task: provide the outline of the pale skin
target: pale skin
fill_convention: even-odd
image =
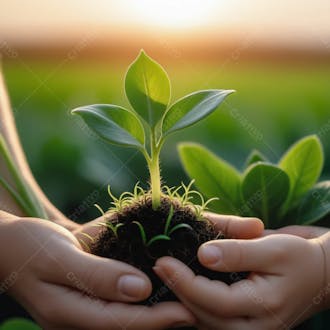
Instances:
[[[164,257],[158,260],[155,267],[156,272],[164,282],[168,284],[184,304],[196,317],[199,329],[290,329],[315,313],[330,308],[330,234],[329,229],[320,227],[307,227],[293,226],[282,228],[277,231],[266,231],[254,237],[261,237],[248,240],[242,240],[237,233],[241,232],[239,218],[227,218],[228,225],[225,229],[225,235],[237,238],[233,240],[217,240],[206,243],[199,249],[198,258],[203,265],[216,271],[234,272],[245,271],[252,271],[246,279],[231,285],[227,285],[221,282],[213,281],[201,276],[196,276],[188,267],[177,260],[169,257]],[[211,216],[214,221],[219,222],[216,218]]]
[[[101,258],[84,252],[74,235],[63,227],[44,220],[32,218],[18,218],[2,212],[0,223],[0,258],[1,262],[0,281],[2,290],[6,291],[22,304],[40,326],[44,329],[161,329],[170,327],[180,324],[194,324],[194,316],[180,303],[172,302],[159,304],[153,307],[148,307],[130,304],[146,298],[151,294],[151,283],[145,274],[129,265],[118,261]]]

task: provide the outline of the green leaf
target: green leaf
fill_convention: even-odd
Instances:
[[[43,219],[48,219],[47,211],[46,212],[42,202],[26,181],[13,158],[10,150],[8,147],[3,135],[0,132],[0,153],[13,180],[13,182],[9,183],[5,180],[1,178],[0,182],[3,186],[12,196],[25,212],[26,216],[42,218]],[[15,189],[10,185],[14,183]]]
[[[13,187],[4,179],[0,176],[0,186],[1,184],[6,191],[10,194],[21,208],[25,211],[28,216],[33,216],[33,212],[25,199],[21,197],[21,195],[15,191]]]
[[[157,235],[150,239],[148,243],[147,242],[147,246],[149,246],[156,241],[162,240],[166,240],[168,241],[172,239],[169,236],[162,234],[159,235]]]
[[[246,168],[255,163],[260,162],[266,162],[268,161],[266,157],[260,152],[259,151],[254,149],[251,152],[248,156],[245,162],[244,167],[245,168]]]
[[[80,107],[72,110],[72,113],[80,115],[89,127],[102,138],[106,140],[107,142],[120,145],[140,148],[143,147],[145,139],[144,130],[141,122],[133,112],[122,107],[114,105],[99,104]]]
[[[35,323],[29,320],[22,318],[12,318],[5,321],[5,322],[0,325],[0,330],[41,330],[41,328]]]
[[[241,180],[240,173],[235,168],[200,145],[189,143],[179,144],[179,154],[185,170],[191,179],[195,179],[195,184],[202,194],[204,194],[208,198],[219,197],[219,200],[213,203],[214,207],[214,210],[225,214],[240,214],[241,201],[240,196],[240,184]]]
[[[258,163],[250,166],[244,174],[242,185],[242,195],[245,202],[245,206],[253,211],[253,215],[259,217],[268,225],[270,220],[275,219],[279,208],[285,201],[288,195],[290,185],[288,176],[284,171],[277,167],[277,166],[265,163]]]
[[[167,235],[168,235],[168,233],[170,226],[171,221],[173,217],[174,211],[173,205],[171,205],[168,216],[167,217],[165,224],[164,234]]]
[[[152,127],[154,127],[162,116],[166,109],[170,99],[170,82],[166,72],[158,63],[153,60],[143,51],[141,51],[138,57],[131,65],[126,73],[125,82],[125,89],[128,100],[137,113]]]
[[[176,225],[172,228],[171,229],[169,232],[169,235],[171,235],[171,234],[179,229],[185,228],[186,229],[192,230],[193,232],[193,228],[188,224],[184,223],[180,223]]]
[[[205,90],[201,91],[198,91],[181,98],[170,107],[165,114],[162,123],[162,132],[164,136],[192,125],[203,119],[215,110],[224,100],[226,96],[234,92],[234,90]]]
[[[136,224],[138,226],[140,233],[143,244],[146,245],[147,243],[147,239],[145,231],[143,225],[138,221],[132,221],[132,223]]]
[[[300,140],[291,147],[283,156],[279,163],[280,168],[284,170],[289,175],[290,181],[290,192],[287,207],[290,207],[290,203],[295,201],[304,194],[317,182],[323,166],[323,152],[321,143],[319,139],[316,135],[311,135]]]
[[[312,189],[310,189],[299,204],[298,210],[296,218],[296,223],[304,225],[309,225],[317,221],[330,214],[330,181],[325,181],[317,183]]]

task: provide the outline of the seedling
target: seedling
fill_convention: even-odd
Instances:
[[[217,89],[203,90],[192,93],[180,99],[173,104],[169,106],[171,90],[169,79],[164,69],[157,63],[141,51],[138,57],[130,66],[125,76],[125,93],[133,109],[127,109],[118,105],[98,104],[85,106],[74,109],[72,113],[79,114],[91,129],[107,142],[137,149],[143,154],[147,163],[150,175],[150,181],[152,197],[152,206],[155,211],[160,206],[161,188],[161,182],[159,162],[160,151],[167,138],[173,133],[195,124],[213,112],[233,90],[221,90]]]
[[[180,145],[179,150],[180,156],[185,169],[189,176],[194,177],[197,188],[206,196],[220,196],[219,200],[213,203],[214,210],[221,213],[260,217],[268,228],[276,228],[286,225],[294,224],[309,225],[329,217],[330,211],[330,181],[317,182],[321,173],[323,164],[323,152],[321,143],[317,136],[311,135],[300,140],[288,149],[277,164],[273,164],[258,151],[252,151],[245,163],[245,168],[242,173],[222,159],[211,152],[204,147],[196,144],[186,143]]]
[[[175,232],[177,230],[181,228],[187,228],[191,230],[193,230],[193,228],[187,224],[183,223],[180,223],[170,228],[171,221],[173,217],[174,210],[173,209],[173,204],[172,206],[171,204],[169,213],[165,223],[165,227],[164,232],[165,233],[157,235],[153,237],[148,241],[147,242],[147,237],[143,226],[140,222],[136,221],[131,222],[134,223],[139,227],[143,243],[147,246],[149,246],[153,243],[160,240],[171,240],[171,234]]]
[[[101,138],[110,143],[137,149],[143,154],[150,173],[150,190],[145,190],[137,184],[132,192],[125,192],[117,199],[109,188],[108,192],[112,200],[112,204],[108,211],[104,213],[102,208],[98,207],[106,219],[103,230],[91,247],[92,252],[100,256],[112,258],[127,262],[141,269],[148,274],[153,283],[154,293],[163,285],[151,270],[157,257],[171,255],[188,264],[196,273],[230,283],[239,278],[230,274],[213,272],[202,267],[196,259],[198,247],[206,241],[217,238],[219,234],[208,220],[203,217],[203,211],[211,200],[205,201],[201,194],[191,188],[192,184],[171,188],[161,185],[160,167],[159,163],[161,149],[169,136],[198,122],[212,113],[233,90],[210,89],[197,91],[185,96],[170,104],[171,89],[169,79],[164,69],[142,50],[136,60],[130,65],[125,78],[125,93],[132,108],[128,109],[117,105],[99,104],[85,106],[74,109],[72,113],[80,115],[89,127]],[[171,300],[175,298],[169,290],[160,300]],[[192,201],[192,196],[200,196],[201,205],[195,205]]]

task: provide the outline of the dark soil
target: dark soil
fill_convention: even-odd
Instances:
[[[147,195],[138,201],[119,212],[111,214],[111,220],[113,224],[120,223],[125,224],[118,228],[117,237],[114,235],[113,231],[105,227],[102,231],[92,247],[92,253],[100,256],[122,261],[132,265],[140,269],[150,277],[153,287],[153,291],[150,297],[141,303],[147,305],[152,305],[159,302],[178,300],[172,291],[166,287],[162,281],[155,274],[152,269],[157,259],[163,256],[172,256],[182,261],[192,269],[195,274],[202,275],[210,279],[218,280],[230,284],[238,281],[246,277],[246,273],[221,273],[212,271],[202,266],[196,257],[199,246],[205,242],[211,240],[224,238],[224,236],[215,229],[211,222],[206,219],[198,219],[195,212],[194,208],[190,206],[183,206],[178,200],[174,200],[162,196],[161,205],[156,211],[152,209],[151,197]],[[171,241],[163,240],[154,242],[148,247],[143,244],[138,226],[132,221],[138,221],[143,225],[148,240],[156,235],[163,234],[166,220],[170,211],[171,204],[173,207],[173,217],[171,223],[171,228],[179,223],[185,223],[191,226],[193,230],[186,228],[181,228],[171,234]]]

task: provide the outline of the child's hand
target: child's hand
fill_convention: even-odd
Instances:
[[[208,212],[204,213],[204,215],[207,218],[214,224],[216,229],[220,231],[228,238],[234,238],[245,239],[256,238],[262,236],[264,231],[264,224],[260,219],[251,217],[243,217],[231,215],[224,215]]]
[[[201,276],[195,276],[189,268],[176,259],[165,257],[158,260],[155,269],[156,273],[167,283],[180,299],[193,313],[198,320],[201,329],[287,329],[291,328],[318,311],[329,307],[330,285],[330,279],[325,277],[330,267],[329,257],[330,243],[330,236],[326,234],[317,239],[308,240],[295,236],[283,234],[279,234],[251,240],[221,240],[208,242],[200,248],[198,256],[201,263],[211,269],[223,272],[251,271],[248,278],[229,286],[221,282],[209,280]]]
[[[163,303],[151,308],[130,304],[147,298],[151,292],[151,283],[145,274],[129,265],[116,261],[102,258],[83,252],[76,238],[67,230],[49,221],[29,218],[18,219],[0,211],[0,293],[7,292],[22,304],[43,329],[53,329],[160,329],[167,328],[182,322],[192,324],[194,319],[190,312],[179,303]]]
[[[273,230],[268,230],[268,229],[264,231],[263,236],[269,235],[272,234],[288,234],[298,236],[303,238],[310,239],[315,238],[321,236],[326,233],[329,232],[329,228],[314,226],[313,226],[292,225]]]

